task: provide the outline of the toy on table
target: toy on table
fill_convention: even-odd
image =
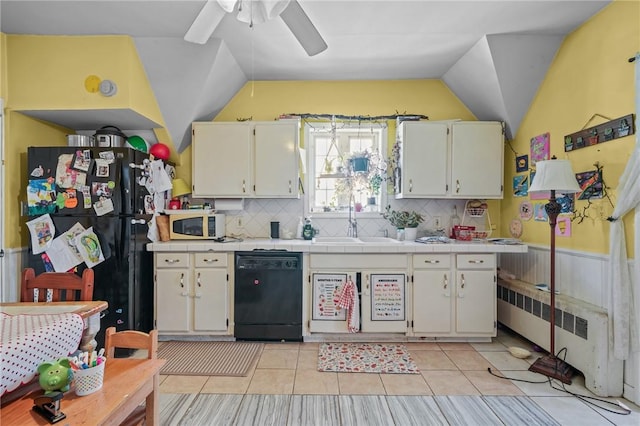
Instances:
[[[60,358],[54,362],[45,362],[39,365],[37,369],[39,376],[39,384],[45,391],[45,395],[46,395],[58,390],[65,392],[69,390],[73,375],[69,359],[67,358]]]

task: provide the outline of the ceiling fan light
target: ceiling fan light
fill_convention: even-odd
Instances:
[[[184,37],[184,41],[200,44],[206,44],[210,37],[225,15],[225,12],[216,1],[208,1],[203,7]]]
[[[267,19],[273,19],[279,16],[286,9],[290,2],[290,0],[264,0],[261,2],[264,8],[266,13]]]
[[[233,12],[234,9],[238,0],[217,0],[217,1],[220,6],[225,12],[229,13]]]
[[[278,17],[283,10],[288,6],[290,0],[239,0],[239,4],[237,19],[242,22],[249,23],[262,23],[268,20]],[[224,1],[228,3],[232,2],[228,0],[217,0],[220,1]]]
[[[238,9],[237,19],[242,22],[251,24],[258,23],[264,23],[267,19],[267,14],[263,3],[259,1],[245,0],[240,0],[240,5]]]

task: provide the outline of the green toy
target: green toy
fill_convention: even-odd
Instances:
[[[45,362],[39,365],[37,369],[39,376],[39,384],[45,391],[45,396],[59,390],[65,392],[69,390],[73,375],[71,368],[70,362],[68,358],[59,358],[56,362]]]

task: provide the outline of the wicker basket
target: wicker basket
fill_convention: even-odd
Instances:
[[[485,208],[481,208],[467,207],[466,209],[466,213],[471,217],[482,217],[486,213],[486,209]]]

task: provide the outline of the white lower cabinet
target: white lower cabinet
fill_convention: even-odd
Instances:
[[[456,333],[461,334],[475,335],[477,334],[495,336],[497,316],[496,293],[497,278],[495,254],[457,254],[456,259]]]
[[[361,332],[391,332],[406,333],[408,317],[406,292],[407,284],[408,256],[404,254],[311,254],[309,258],[310,268],[309,282],[311,287],[309,292],[310,298],[310,317],[308,321],[308,328],[311,333],[348,333],[347,312],[337,306],[340,289],[347,280],[351,280],[360,287],[359,301]]]
[[[453,309],[452,297],[455,293],[452,286],[451,254],[421,254],[413,256],[413,293],[412,297],[413,325],[414,333],[439,335],[452,333]]]
[[[155,258],[156,327],[161,334],[228,334],[229,302],[228,257],[228,253],[173,253],[157,252]]]
[[[415,336],[442,337],[492,337],[496,335],[496,263],[495,254],[480,253],[482,254],[413,254],[413,290],[412,294],[413,332]]]

